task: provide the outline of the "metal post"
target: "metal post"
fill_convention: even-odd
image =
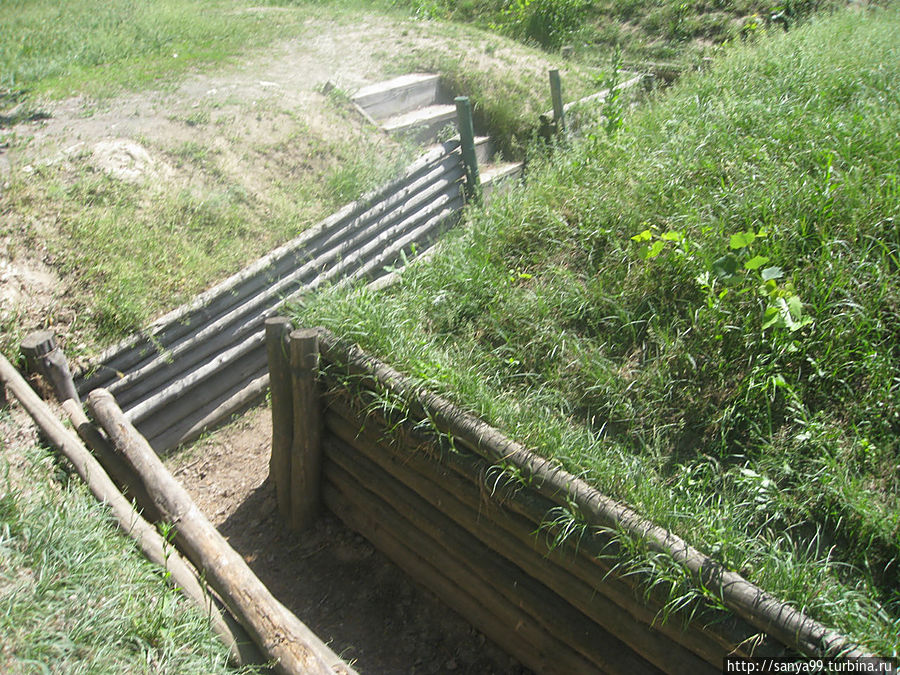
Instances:
[[[552,68],[549,72],[549,77],[553,110],[553,120],[556,126],[557,135],[562,136],[565,134],[565,121],[564,117],[565,113],[564,109],[561,82],[559,71]]]
[[[468,97],[460,96],[455,99],[457,111],[457,123],[461,141],[461,151],[466,173],[466,196],[468,200],[478,203],[481,201],[481,185],[474,141],[474,128],[470,101]]]

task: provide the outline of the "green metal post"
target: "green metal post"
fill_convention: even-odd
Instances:
[[[563,102],[561,82],[559,71],[555,69],[549,70],[549,77],[553,110],[553,120],[556,124],[557,134],[561,136],[565,134],[565,114]]]
[[[466,174],[466,196],[470,201],[481,202],[481,186],[474,141],[474,130],[471,105],[468,97],[460,96],[455,99],[457,111],[457,122],[461,143],[461,152]]]

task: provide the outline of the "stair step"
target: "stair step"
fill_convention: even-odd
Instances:
[[[494,153],[493,143],[489,137],[485,136],[477,136],[474,140],[476,156],[479,166],[488,164],[492,160]]]
[[[391,117],[382,122],[382,128],[390,134],[411,136],[417,141],[422,142],[433,138],[441,128],[453,122],[456,117],[456,107],[452,105],[442,105],[434,104]]]
[[[439,98],[439,76],[434,74],[414,73],[395,78],[387,81],[366,86],[361,89],[352,97],[352,101],[360,107],[375,120],[379,121],[423,107],[433,105]]]
[[[484,199],[488,201],[494,196],[501,194],[516,184],[523,175],[524,162],[502,162],[504,163],[489,164],[480,169],[481,186]]]

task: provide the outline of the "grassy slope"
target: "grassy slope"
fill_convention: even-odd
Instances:
[[[628,64],[665,63],[676,68],[691,65],[719,44],[751,35],[769,25],[792,26],[814,12],[827,10],[847,3],[837,0],[791,0],[784,2],[765,0],[589,0],[523,0],[515,2],[503,0],[395,0],[392,4],[404,7],[421,17],[445,17],[456,21],[473,23],[555,51],[564,44],[572,47],[577,58],[588,63],[607,65],[611,54],[617,50]]]
[[[900,367],[900,250],[898,174],[900,104],[897,97],[899,12],[895,8],[868,14],[848,12],[729,51],[709,74],[687,78],[655,104],[634,113],[611,138],[599,128],[536,170],[528,187],[482,213],[472,212],[468,231],[448,241],[443,257],[405,276],[403,284],[387,294],[331,294],[298,314],[303,323],[324,323],[382,354],[573,469],[768,589],[887,655],[900,650],[900,507],[898,503],[900,392],[895,375]]]
[[[26,468],[17,485],[10,480],[6,463],[0,464],[4,475],[0,482],[0,635],[0,671],[11,674],[48,672],[83,673],[217,673],[236,672],[227,666],[227,650],[211,635],[205,618],[177,593],[162,582],[160,572],[144,559],[131,541],[116,534],[115,526],[80,482],[70,484],[48,453],[33,448],[26,453]]]
[[[346,139],[323,138],[301,118],[282,110],[245,110],[263,124],[272,124],[275,141],[246,144],[240,118],[203,105],[178,121],[196,131],[195,140],[178,144],[137,138],[155,157],[174,167],[181,181],[159,190],[154,181],[132,184],[106,176],[91,166],[89,149],[65,162],[38,166],[33,174],[14,170],[0,194],[0,236],[11,235],[10,255],[47,246],[49,261],[68,285],[66,303],[44,323],[61,326],[72,358],[90,355],[299,233],[304,227],[387,179],[410,157],[411,149],[386,145],[375,130],[366,128],[338,94],[319,110],[325,128],[348,128]],[[370,15],[351,0],[331,3],[274,3],[255,12],[232,0],[200,3],[189,0],[148,3],[79,1],[61,5],[49,2],[7,3],[0,6],[0,21],[15,28],[0,37],[0,81],[10,90],[4,95],[0,84],[0,110],[16,110],[11,119],[0,122],[0,142],[9,143],[20,157],[27,157],[28,128],[12,126],[39,111],[42,100],[77,93],[101,107],[116,94],[150,85],[166,88],[192,69],[230,62],[240,55],[283,38],[302,39],[308,19],[362,22]],[[508,142],[507,150],[521,150],[533,131],[538,113],[550,106],[545,70],[560,59],[469,27],[410,22],[403,16],[382,19],[396,28],[399,47],[383,54],[386,71],[436,69],[475,101],[477,114]],[[234,171],[234,157],[242,155],[276,175],[251,190]],[[591,90],[594,81],[589,70],[573,64],[566,77],[567,93],[577,97]],[[3,321],[0,348],[11,355],[24,327],[14,311]],[[73,315],[79,318],[70,335],[65,328]],[[460,51],[458,44],[473,44],[473,50]],[[297,129],[285,139],[281,128]]]
[[[152,148],[179,168],[206,177],[205,191],[170,190],[164,193],[116,181],[79,165],[45,166],[29,176],[14,174],[2,188],[0,235],[11,235],[9,255],[42,248],[49,235],[53,265],[70,286],[66,306],[82,318],[69,335],[68,355],[77,355],[76,341],[85,340],[93,351],[293,235],[302,225],[384,179],[395,157],[380,151],[377,163],[358,147],[340,146],[304,134],[291,140],[292,149],[315,156],[319,175],[286,178],[270,189],[263,204],[222,178],[217,154],[198,143]],[[105,519],[104,511],[81,489],[44,478],[53,461],[40,451],[31,451],[39,467],[26,472],[30,486],[28,494],[0,483],[0,635],[0,672],[43,672],[45,664],[71,672],[225,672],[225,653],[192,614]],[[40,112],[41,100],[77,95],[103,103],[124,91],[171,85],[191,69],[229,63],[246,50],[299,34],[311,12],[321,16],[322,5],[305,3],[265,12],[248,12],[242,2],[173,0],[160,3],[84,0],[62,3],[38,1],[0,4],[0,112],[0,143],[28,144],[14,126]],[[513,86],[493,86],[485,73],[492,66],[476,59],[467,62],[448,45],[443,45],[436,65],[458,74],[457,81],[487,111],[508,105],[512,92],[526,101],[507,115],[515,132],[531,123],[532,112],[548,106],[544,82],[546,66],[536,49],[510,53],[506,59],[520,68]],[[36,326],[21,325],[14,314],[0,329],[0,348],[12,356],[23,333]],[[456,27],[462,41],[475,34],[488,51],[512,52],[510,41]],[[199,110],[187,121],[195,129],[218,124],[216,110]],[[396,66],[429,67],[437,56],[420,50]],[[259,147],[287,165],[295,161],[280,148]],[[587,92],[588,75],[572,81],[574,93]],[[527,74],[521,70],[520,53],[528,53]],[[344,107],[338,95],[333,102],[339,118]],[[60,328],[58,317],[50,314],[45,321]],[[189,269],[191,274],[171,275],[173,268]],[[339,3],[352,13],[356,2]],[[425,29],[442,32],[444,27],[429,24]]]
[[[0,19],[5,29],[0,45],[0,89],[64,96],[73,95],[101,96],[117,93],[122,86],[138,87],[176,78],[198,64],[210,64],[225,61],[247,47],[262,46],[297,30],[306,15],[241,11],[245,5],[228,0],[201,2],[194,0],[167,0],[152,2],[75,0],[63,3],[46,0],[11,0],[0,5]]]

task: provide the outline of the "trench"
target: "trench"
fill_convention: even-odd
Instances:
[[[339,396],[324,409],[320,488],[323,511],[310,527],[299,533],[287,530],[277,472],[268,477],[268,443],[257,440],[255,455],[238,458],[212,454],[221,461],[177,469],[201,506],[274,594],[340,655],[364,673],[527,673],[656,672],[716,672],[726,654],[793,655],[789,629],[787,642],[769,637],[761,628],[726,613],[694,626],[656,622],[663,607],[599,562],[606,544],[587,539],[556,550],[538,537],[553,510],[568,506],[568,494],[525,496],[532,505],[505,510],[506,501],[496,505],[487,477],[496,466],[473,455],[464,459],[440,450],[436,464],[413,452],[404,454],[381,436],[372,437],[370,423]],[[264,324],[286,300],[294,300],[326,283],[377,282],[389,275],[389,266],[408,253],[430,247],[444,230],[454,225],[465,200],[463,177],[466,172],[458,142],[448,142],[427,153],[396,180],[352,204],[105,354],[94,369],[79,374],[79,393],[107,386],[129,418],[160,454],[170,451],[263,397],[271,382]],[[812,626],[816,644],[802,648],[828,650],[833,636]],[[228,490],[233,508],[219,508],[223,493],[203,494],[209,484]],[[215,476],[224,466],[236,467],[236,476]]]

